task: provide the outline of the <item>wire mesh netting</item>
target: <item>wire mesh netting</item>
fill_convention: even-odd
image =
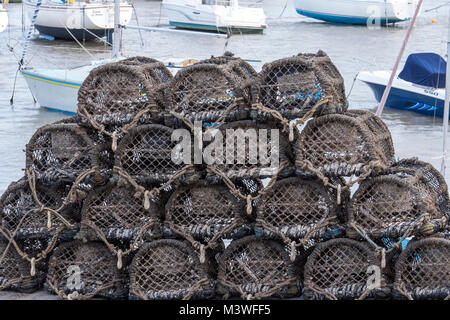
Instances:
[[[24,178],[11,184],[2,196],[0,200],[0,209],[1,225],[0,230],[3,236],[9,239],[50,238],[60,236],[60,233],[68,233],[65,237],[69,237],[74,234],[74,224],[73,215],[76,210],[76,205],[69,204],[65,204],[64,200],[67,196],[68,190],[65,185],[60,185],[48,186],[37,184],[34,193],[27,180]]]
[[[327,175],[344,176],[359,175],[377,167],[386,169],[392,164],[394,156],[394,150],[391,135],[387,127],[379,118],[369,111],[359,110],[352,110],[342,114],[336,114],[321,116],[310,121],[302,131],[294,147],[296,155],[296,167],[304,169],[307,164]]]
[[[231,238],[241,237],[249,232],[249,226],[244,224],[248,222],[245,217],[245,202],[232,195],[228,188],[224,184],[210,185],[202,180],[195,185],[183,186],[174,191],[166,205],[166,210],[165,223],[167,236],[180,236],[189,239],[196,249],[205,250],[205,248],[215,248],[222,238],[232,239]],[[200,262],[204,261],[204,252],[201,252]]]
[[[169,84],[166,96],[167,100],[167,111],[174,113],[177,118],[190,121],[199,120],[210,122],[214,122],[220,119],[238,120],[246,117],[245,107],[250,104],[250,95],[252,80],[256,78],[256,73],[250,65],[241,59],[225,56],[223,57],[217,57],[202,61],[180,70]]]
[[[446,216],[440,209],[436,193],[432,191],[432,187],[427,188],[422,175],[418,176],[408,174],[404,171],[398,171],[396,174],[392,174],[369,178],[362,182],[350,201],[348,213],[348,221],[351,227],[363,230],[366,235],[374,239],[386,237],[395,238],[404,238],[413,235],[429,235],[443,229],[447,222]]]
[[[93,142],[89,137],[84,129],[74,124],[51,124],[38,129],[29,142],[26,147],[26,167],[33,170],[38,178],[48,181],[60,181],[64,179],[73,181],[83,173],[97,166],[99,154],[97,149]]]
[[[90,193],[84,202],[82,212],[82,230],[88,231],[91,230],[101,239],[107,242],[111,240],[120,241],[133,241],[138,240],[137,245],[142,240],[149,240],[160,236],[160,217],[162,214],[162,207],[152,201],[149,210],[145,210],[142,199],[135,197],[135,191],[132,186],[126,185],[121,185],[111,182],[108,185],[94,190]]]
[[[13,245],[10,245],[6,242],[0,242],[0,290],[11,290],[30,293],[38,290],[44,279],[46,274],[41,270],[42,264],[39,265],[39,269],[35,276],[30,276],[30,271],[31,267],[29,262],[24,260],[17,252]]]
[[[304,295],[311,299],[358,299],[378,297],[386,297],[389,293],[381,272],[379,260],[376,255],[374,250],[364,243],[348,239],[334,239],[316,245],[313,251],[309,257],[305,266],[304,281],[305,290]]]
[[[265,64],[258,78],[259,96],[260,103],[264,106],[275,110],[288,119],[302,118],[309,111],[313,110],[313,114],[317,116],[332,113],[341,113],[346,111],[348,106],[348,102],[346,98],[343,79],[339,72],[330,59],[322,50],[315,54],[300,54],[296,56],[278,60]],[[316,110],[312,109],[320,102],[325,103]],[[326,98],[328,101],[324,102]]]
[[[151,117],[151,112],[157,112],[161,110],[162,96],[162,91],[167,83],[172,79],[172,75],[168,69],[162,63],[150,58],[140,57],[135,57],[114,63],[106,64],[93,69],[83,83],[79,91],[78,98],[78,112],[82,119],[91,124],[95,123],[104,125],[108,124],[119,125],[127,124],[135,120],[144,120]]]
[[[290,166],[292,155],[292,151],[286,135],[278,130],[277,127],[269,123],[264,123],[248,120],[242,120],[229,123],[222,125],[219,130],[222,137],[223,145],[216,147],[212,154],[217,158],[214,164],[217,169],[226,175],[229,179],[260,178],[271,177],[278,173],[279,170]]]
[[[237,240],[233,240],[220,258],[219,264],[218,281],[218,292],[223,295],[228,296],[240,296],[245,299],[261,299],[269,297],[280,297],[284,298],[296,295],[299,291],[298,275],[293,264],[290,260],[286,250],[282,244],[276,241],[259,238],[255,236],[249,236]]]
[[[450,240],[446,239],[428,238],[429,239],[418,240],[408,244],[408,246],[401,254],[395,266],[396,275],[395,276],[395,287],[397,291],[409,299],[444,299],[448,300],[450,297]]]
[[[263,228],[264,234],[269,236],[273,234],[288,238],[292,240],[309,239],[325,239],[337,236],[343,232],[343,226],[339,224],[339,218],[341,209],[335,200],[335,196],[332,191],[326,188],[320,180],[308,180],[298,177],[290,177],[279,180],[275,183],[271,190],[264,194],[257,209],[257,216],[259,225]]]
[[[130,272],[130,298],[134,299],[153,300],[186,299],[204,299],[211,298],[214,294],[214,281],[210,277],[208,271],[208,263],[201,264],[196,253],[188,243],[176,240],[166,239],[162,239],[145,244],[136,254],[131,265]]]
[[[93,242],[88,243],[74,242],[68,242],[62,244],[54,250],[49,262],[49,267],[45,285],[49,290],[54,292],[59,295],[62,299],[89,299],[97,296],[107,298],[122,298],[127,296],[128,292],[126,273],[117,269],[115,259],[104,244]]]
[[[172,141],[171,137],[174,130],[165,126],[154,124],[149,124],[136,127],[129,132],[121,141],[117,149],[115,167],[141,184],[147,184],[169,180],[184,167],[181,151],[180,153],[173,152],[177,145],[177,141]],[[172,159],[172,153],[175,153],[175,159]],[[178,153],[180,159],[176,158]]]

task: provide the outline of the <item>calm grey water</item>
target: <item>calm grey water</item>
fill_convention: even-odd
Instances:
[[[320,22],[297,15],[290,0],[282,16],[285,0],[265,0],[264,5],[270,26],[263,35],[235,36],[228,40],[210,37],[153,32],[143,32],[144,46],[140,46],[139,33],[134,30],[124,30],[123,46],[125,55],[147,55],[158,59],[199,58],[222,54],[227,49],[246,59],[256,59],[265,62],[303,52],[315,52],[320,49],[328,53],[344,76],[347,90],[349,91],[356,73],[361,70],[391,69],[407,29],[408,23],[399,24],[395,27],[372,30],[358,26],[337,26]],[[17,66],[16,56],[20,56],[24,42],[22,31],[22,4],[9,4],[10,29],[0,34],[0,195],[11,182],[22,177],[25,164],[25,145],[38,127],[65,117],[66,115],[47,111],[34,104],[24,79],[18,75],[13,107],[9,103]],[[383,117],[392,133],[398,158],[417,156],[439,168],[442,151],[442,119],[422,116],[412,113],[385,109]],[[88,56],[76,43],[61,41],[32,40],[25,62],[34,66],[63,68],[86,64],[88,60],[111,57],[111,50],[99,42],[90,42],[85,45],[93,57]],[[445,55],[448,26],[448,6],[437,10],[421,13],[403,60],[409,53],[430,51]],[[160,2],[137,0],[135,4],[140,24],[150,26],[167,23],[167,18],[160,6]],[[351,107],[375,111],[377,104],[371,91],[364,84],[356,82],[349,99]],[[428,10],[447,1],[441,0],[426,0],[423,9]],[[8,50],[7,43],[14,47],[14,54]],[[450,162],[446,177],[450,179]]]

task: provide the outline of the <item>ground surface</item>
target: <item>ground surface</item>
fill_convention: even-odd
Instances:
[[[21,293],[17,292],[7,291],[0,291],[0,300],[59,300],[59,297],[55,295],[50,294],[46,291],[45,290],[41,290],[34,293],[28,294]]]

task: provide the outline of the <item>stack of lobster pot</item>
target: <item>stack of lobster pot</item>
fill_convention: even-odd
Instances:
[[[365,110],[349,110],[342,76],[326,54],[321,51],[315,54],[301,54],[267,63],[259,74],[246,62],[230,54],[201,61],[180,70],[175,76],[158,60],[138,56],[92,69],[79,91],[78,116],[42,127],[34,134],[26,148],[26,176],[10,185],[0,200],[0,290],[34,291],[43,287],[63,299],[89,299],[93,298],[158,300],[162,299],[265,298],[341,299],[448,299],[450,295],[450,275],[449,197],[445,180],[431,165],[414,158],[395,161],[392,135],[380,118]]]

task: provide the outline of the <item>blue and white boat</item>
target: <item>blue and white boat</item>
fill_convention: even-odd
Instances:
[[[410,19],[414,13],[416,1],[412,0],[294,0],[296,10],[298,14],[320,20],[338,24],[344,24],[367,25],[396,23]]]
[[[426,115],[443,117],[445,96],[446,62],[442,57],[434,53],[419,53],[417,54],[411,54],[408,58],[403,69],[395,78],[386,103],[387,107],[403,110],[412,111]],[[391,75],[391,71],[379,71],[369,72],[365,71],[359,73],[357,78],[368,85],[373,90],[376,100],[380,102]]]

